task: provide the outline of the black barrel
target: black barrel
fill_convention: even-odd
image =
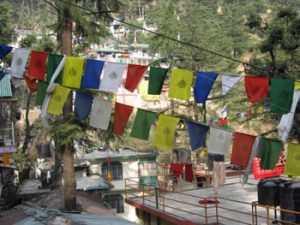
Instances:
[[[263,179],[262,181],[261,179],[257,186],[258,194],[258,203],[262,205],[277,206],[279,205],[279,199],[280,201],[279,194],[279,187],[281,180],[279,179]]]
[[[300,182],[298,181],[299,182],[287,181],[289,182],[282,183],[280,186],[280,205],[281,209],[285,209],[295,211],[299,211],[300,213]],[[296,223],[299,224],[300,222],[300,214],[296,214],[287,212],[281,211],[281,220],[288,221],[287,223],[281,223],[284,224],[289,224],[288,222]]]
[[[51,157],[50,144],[51,143],[47,143],[45,144],[38,144],[36,145],[38,153],[38,158],[47,158]]]

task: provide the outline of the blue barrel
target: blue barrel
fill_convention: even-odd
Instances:
[[[274,206],[278,206],[280,202],[279,193],[279,188],[281,181],[281,179],[276,179],[266,179],[260,180],[260,181],[257,186],[258,196],[258,203],[262,205]]]

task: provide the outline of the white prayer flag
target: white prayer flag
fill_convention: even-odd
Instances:
[[[241,76],[237,76],[226,74],[222,74],[222,94],[225,95],[226,95],[228,91],[232,89],[233,85],[234,87],[236,83],[242,78]]]
[[[90,125],[93,127],[98,128],[103,130],[107,130],[109,125],[112,108],[112,104],[111,101],[105,100],[103,98],[99,97],[95,97],[94,99],[94,103],[92,109],[90,121]]]
[[[29,55],[29,50],[21,48],[17,48],[15,51],[12,61],[11,66],[11,70],[10,75],[14,77],[23,78],[24,73],[27,62]]]
[[[225,155],[228,153],[230,148],[233,136],[233,133],[230,131],[225,130],[211,127],[210,128],[208,143],[207,147],[209,153]]]
[[[105,65],[104,71],[103,78],[101,81],[99,90],[107,92],[110,92],[117,93],[119,87],[121,83],[123,78],[123,74],[125,69],[125,64],[121,63],[111,62],[107,62]]]

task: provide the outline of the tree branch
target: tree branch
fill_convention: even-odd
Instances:
[[[56,10],[58,11],[58,8],[54,2],[55,1],[47,0],[43,0],[43,1],[52,7]]]

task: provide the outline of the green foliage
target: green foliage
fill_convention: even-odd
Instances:
[[[12,14],[12,8],[11,4],[4,2],[6,3],[1,2],[0,5],[0,13],[1,11],[0,18],[0,28],[1,26],[0,33],[0,43],[4,44],[8,44],[15,40],[16,34],[13,26],[11,14]]]
[[[20,149],[18,149],[18,151],[12,154],[12,159],[14,163],[19,170],[20,171],[30,168],[31,164],[32,164],[31,155],[28,153],[24,152]]]
[[[26,36],[22,39],[21,39],[20,43],[20,47],[25,48],[31,48],[35,43],[36,45],[37,39],[36,35],[33,35],[31,34]]]

